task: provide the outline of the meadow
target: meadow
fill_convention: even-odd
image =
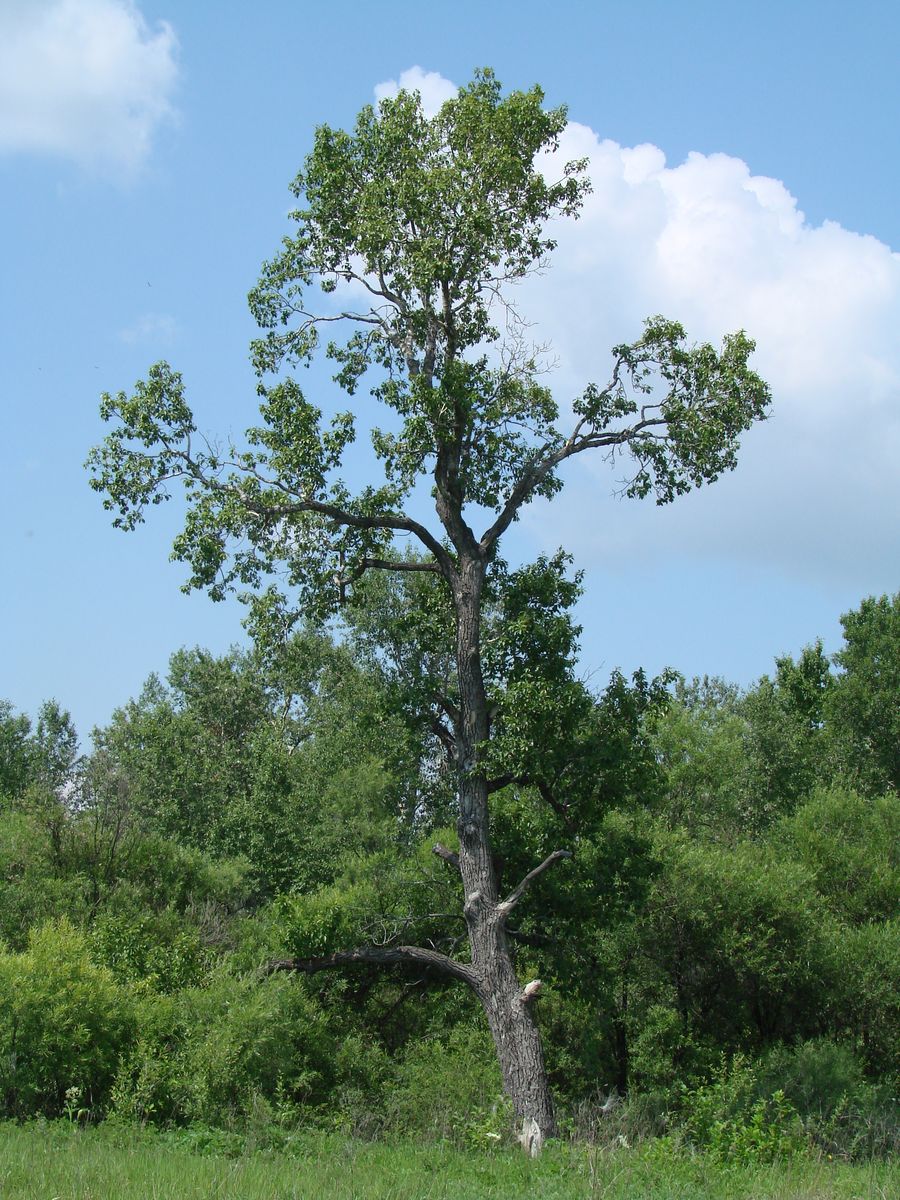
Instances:
[[[442,1143],[425,1144],[369,1142],[320,1133],[298,1134],[278,1152],[255,1148],[252,1139],[238,1140],[196,1130],[173,1135],[120,1125],[83,1129],[61,1121],[0,1125],[0,1195],[5,1200],[287,1200],[408,1200],[506,1200],[537,1195],[547,1200],[788,1200],[887,1200],[900,1194],[900,1169],[883,1161],[858,1165],[815,1160],[802,1155],[769,1164],[731,1165],[679,1150],[663,1139],[615,1149],[553,1144],[534,1162],[511,1147],[467,1151]]]

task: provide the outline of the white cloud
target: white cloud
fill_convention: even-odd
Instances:
[[[811,226],[784,182],[760,175],[729,154],[690,154],[684,163],[668,167],[663,151],[651,144],[625,148],[572,121],[544,171],[554,177],[569,159],[587,157],[592,187],[579,221],[560,221],[554,231],[559,243],[546,272],[523,283],[517,297],[522,314],[535,323],[535,340],[550,340],[559,368],[549,380],[560,399],[573,398],[589,380],[605,382],[611,365],[610,346],[639,337],[644,317],[658,313],[681,320],[692,339],[719,343],[724,334],[743,327],[758,343],[753,365],[772,385],[773,417],[746,435],[737,471],[661,510],[650,502],[628,502],[610,495],[627,470],[596,459],[570,465],[565,492],[551,504],[535,504],[522,523],[547,548],[566,542],[581,563],[611,570],[663,559],[732,562],[773,568],[795,578],[881,590],[895,587],[900,545],[900,256],[878,240],[846,230],[833,221]],[[415,80],[427,79],[431,97],[452,95],[454,84],[415,68]]]
[[[132,0],[4,0],[0,6],[0,152],[25,152],[59,155],[107,173],[134,175],[146,161],[157,126],[174,116],[172,96],[177,76],[177,42],[172,28],[164,21],[151,30]]]
[[[692,339],[719,342],[724,333],[743,327],[758,343],[754,366],[771,383],[774,399],[772,419],[747,435],[737,472],[666,509],[609,499],[610,471],[604,462],[571,473],[569,530],[582,555],[598,563],[672,556],[763,563],[809,579],[854,580],[872,588],[890,586],[900,555],[900,339],[900,256],[873,237],[857,235],[832,222],[810,226],[783,182],[752,174],[746,163],[724,154],[696,154],[672,168],[655,146],[624,148],[572,123],[561,141],[560,160],[587,156],[593,188],[579,221],[558,223],[559,246],[548,273],[522,288],[522,308],[550,336],[561,363],[556,382],[564,395],[578,394],[587,379],[605,381],[611,345],[638,337],[643,317],[658,312],[683,320]],[[548,543],[559,541],[559,500],[552,511],[538,505],[528,518],[534,532]],[[592,512],[589,528],[574,514]]]
[[[172,344],[177,334],[177,323],[170,314],[146,313],[137,318],[131,325],[119,331],[119,339],[125,343],[131,345],[147,342],[164,345]]]
[[[393,79],[377,84],[374,89],[376,101],[395,96],[400,90],[420,92],[425,115],[432,118],[446,101],[455,97],[458,90],[456,86],[436,72],[425,72],[420,66],[413,66],[402,73],[397,81]]]

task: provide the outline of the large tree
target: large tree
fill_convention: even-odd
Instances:
[[[445,593],[451,618],[453,670],[433,696],[440,740],[452,758],[456,778],[458,852],[437,848],[460,877],[470,953],[464,959],[409,945],[367,946],[285,966],[311,971],[360,962],[411,963],[445,972],[473,989],[485,1009],[507,1089],[527,1137],[537,1144],[554,1129],[553,1110],[533,1003],[540,984],[518,979],[507,929],[508,918],[535,879],[568,853],[556,849],[502,896],[491,846],[490,795],[508,780],[490,757],[493,718],[481,659],[485,600],[505,586],[500,540],[530,500],[557,494],[566,460],[590,451],[631,461],[626,495],[667,502],[735,467],[739,435],[768,410],[769,389],[747,366],[754,344],[741,332],[725,337],[722,349],[688,343],[679,323],[654,316],[635,342],[614,348],[609,382],[589,384],[569,408],[557,405],[511,298],[511,287],[544,266],[554,244],[547,227],[552,218],[576,216],[588,187],[583,162],[557,164],[555,153],[567,120],[564,108],[544,109],[541,89],[504,94],[490,71],[483,71],[429,119],[417,93],[404,92],[362,110],[352,133],[323,126],[293,186],[295,230],[264,269],[249,302],[263,333],[252,345],[263,424],[249,431],[246,448],[223,448],[199,439],[179,373],[160,362],[129,395],[103,396],[101,415],[115,427],[91,456],[92,482],[120,528],[130,529],[181,480],[187,491],[187,519],[173,553],[190,565],[189,587],[206,588],[215,599],[235,587],[248,597],[251,628],[259,635],[304,613],[331,612],[366,572],[433,575]],[[351,396],[364,381],[386,416],[383,426],[369,425],[379,481],[355,493],[338,474],[355,432],[355,413],[339,412],[326,422],[290,372],[323,351],[337,366],[336,381]],[[526,684],[539,697],[543,678],[536,662]]]

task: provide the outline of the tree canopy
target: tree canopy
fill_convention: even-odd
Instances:
[[[321,126],[304,168],[294,181],[296,231],[266,266],[249,302],[264,332],[252,345],[264,424],[248,431],[248,448],[209,446],[198,435],[179,372],[160,362],[132,393],[104,397],[101,413],[115,428],[91,456],[92,482],[120,527],[131,528],[181,480],[188,491],[189,515],[174,554],[191,565],[190,583],[220,597],[231,585],[253,589],[276,571],[300,591],[301,604],[316,611],[338,606],[344,584],[371,567],[449,572],[456,552],[493,558],[500,537],[527,501],[559,490],[561,464],[588,449],[631,456],[627,493],[664,503],[734,467],[739,435],[768,412],[769,389],[747,366],[754,345],[743,332],[726,337],[722,350],[688,344],[681,324],[655,316],[634,343],[615,347],[608,383],[587,385],[569,412],[559,412],[509,288],[543,265],[555,246],[545,227],[551,216],[576,216],[588,186],[581,162],[555,163],[565,109],[544,110],[540,89],[503,96],[498,81],[486,70],[429,120],[416,93],[405,93],[362,110],[353,134]],[[326,420],[292,375],[271,381],[322,351],[337,364],[336,381],[352,397],[364,380],[387,415],[370,433],[382,478],[353,493],[338,473],[359,418],[349,409]],[[432,479],[438,528],[430,527],[404,508],[420,477]],[[394,551],[397,535],[416,538],[428,562],[405,563]],[[478,534],[470,524],[481,511],[489,518]]]

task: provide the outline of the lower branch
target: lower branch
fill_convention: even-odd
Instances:
[[[475,973],[468,964],[459,962],[437,951],[422,947],[408,946],[381,947],[377,946],[364,946],[353,950],[336,952],[330,955],[321,957],[285,959],[273,960],[267,964],[265,970],[267,974],[283,971],[313,974],[321,971],[368,964],[384,965],[407,964],[431,967],[464,982],[474,988],[478,982]]]
[[[435,562],[426,562],[384,559],[375,557],[363,557],[355,566],[351,573],[345,577],[344,582],[351,583],[358,579],[369,569],[377,569],[394,572],[442,573],[439,565]]]

